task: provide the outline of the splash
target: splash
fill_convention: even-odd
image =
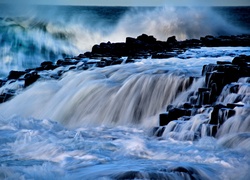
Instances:
[[[202,36],[208,35],[212,35],[216,36],[220,35],[237,34],[244,32],[244,31],[237,27],[235,27],[224,19],[217,13],[213,9],[209,8],[179,7],[169,7],[165,6],[165,7],[158,8],[145,10],[138,8],[133,9],[119,22],[117,31],[124,35],[135,36],[142,32],[147,34],[151,34],[158,38],[158,39],[165,40],[170,36],[175,35],[178,40],[183,40],[193,38],[198,38]],[[213,21],[210,20],[213,19]]]
[[[241,34],[247,32],[240,28],[232,25],[210,8],[172,7],[147,8],[103,7],[59,7],[41,6],[33,8],[29,6],[30,9],[24,13],[9,13],[5,14],[1,11],[0,26],[0,40],[1,44],[0,51],[0,64],[2,68],[0,72],[0,76],[6,76],[10,70],[22,70],[38,66],[41,62],[46,60],[55,61],[61,58],[76,56],[81,53],[91,50],[92,46],[97,43],[110,41],[113,42],[124,42],[126,37],[130,36],[135,37],[144,33],[155,36],[159,40],[167,40],[168,37],[174,35],[180,40],[195,38],[207,35],[218,35]]]

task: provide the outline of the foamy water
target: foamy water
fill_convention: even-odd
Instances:
[[[249,116],[249,101],[246,101],[246,110],[239,109],[236,114],[224,124],[217,138],[209,137],[204,133],[201,138],[195,141],[188,140],[188,136],[193,133],[200,123],[209,120],[209,111],[193,117],[178,133],[165,131],[161,138],[152,136],[152,128],[158,125],[158,114],[164,112],[167,105],[171,103],[176,104],[185,102],[189,93],[196,90],[204,84],[204,80],[201,76],[201,69],[204,64],[220,61],[231,61],[232,57],[226,55],[230,52],[250,54],[250,49],[244,48],[229,48],[225,51],[220,48],[203,48],[199,50],[190,50],[193,56],[189,59],[176,58],[164,59],[149,59],[139,60],[132,64],[126,64],[100,68],[95,68],[85,71],[68,71],[61,80],[40,80],[9,101],[0,105],[0,147],[1,161],[0,176],[4,179],[83,179],[151,179],[155,178],[160,179],[240,179],[244,180],[249,178]],[[189,76],[198,77],[189,87]],[[243,86],[239,93],[248,93]],[[213,53],[217,54],[221,53],[221,57],[212,57]],[[204,58],[203,53],[212,55]],[[245,80],[239,80],[244,84]]]
[[[175,122],[171,122],[166,128],[162,137],[156,137],[152,135],[153,128],[158,125],[158,118],[159,114],[166,111],[166,107],[170,104],[177,105],[187,101],[189,95],[204,85],[204,79],[201,75],[202,65],[222,61],[232,61],[233,57],[243,54],[250,55],[250,47],[232,47],[204,48],[190,49],[174,58],[164,59],[141,59],[132,64],[125,64],[99,68],[94,67],[85,71],[70,70],[58,80],[50,79],[50,76],[65,68],[61,67],[52,71],[43,71],[39,80],[27,88],[23,90],[21,81],[9,82],[0,88],[0,92],[10,89],[15,89],[16,95],[10,101],[0,104],[0,179],[206,179],[235,179],[246,180],[250,178],[249,170],[250,166],[249,104],[249,89],[247,77],[235,82],[240,87],[236,93],[230,93],[226,87],[219,98],[218,103],[226,104],[234,101],[237,96],[245,96],[240,103],[244,108],[235,107],[236,115],[228,119],[219,130],[215,138],[208,136],[206,127],[203,127],[200,139],[193,138],[202,123],[210,120],[211,108],[191,118],[188,122],[180,124],[176,131],[170,131]],[[11,69],[24,69],[39,65],[44,59],[53,61],[65,56],[75,56],[88,50],[96,43],[103,41],[124,41],[126,36],[135,36],[145,33],[152,35],[162,40],[166,40],[169,35],[176,35],[178,40],[210,34],[215,35],[226,33],[237,33],[246,32],[241,28],[235,27],[209,9],[195,10],[191,8],[166,8],[128,9],[121,9],[110,20],[108,15],[99,21],[100,14],[91,12],[86,17],[86,12],[82,14],[79,12],[70,14],[63,12],[64,16],[55,15],[61,11],[53,8],[42,18],[36,10],[32,16],[19,18],[12,15],[10,19],[6,17],[0,19],[2,35],[0,39],[3,44],[0,48],[0,61],[1,71],[0,76],[5,77]],[[102,13],[110,13],[104,9]],[[195,77],[192,82],[189,77]],[[96,32],[91,28],[97,28]],[[196,24],[191,26],[192,21]]]

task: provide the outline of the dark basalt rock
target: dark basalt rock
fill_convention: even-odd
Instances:
[[[173,57],[176,57],[178,55],[176,53],[172,52],[165,52],[161,53],[157,53],[152,55],[152,59],[165,59]]]
[[[61,60],[63,59],[61,59],[57,60],[56,65],[56,67],[63,66],[75,65],[79,62],[75,60],[74,60],[68,58],[68,59]]]
[[[45,61],[43,62],[42,62],[40,66],[43,67],[45,67],[49,65],[53,65],[53,62],[51,61]]]
[[[178,108],[173,108],[168,111],[168,113],[163,113],[159,115],[159,125],[162,126],[166,125],[170,122],[184,116],[191,116],[192,111],[190,109]]]
[[[242,67],[250,65],[250,56],[240,55],[242,56],[236,57],[232,60],[232,64],[240,66],[244,66]]]
[[[135,38],[131,37],[127,37],[125,43],[121,42],[117,43],[112,43],[110,42],[97,44],[92,47],[92,51],[78,56],[83,57],[103,57],[126,56],[135,56],[139,54],[145,54],[149,53],[151,55],[156,56],[157,54],[166,55],[161,58],[168,58],[170,53],[174,52],[174,49],[178,49],[181,50],[186,49],[192,47],[199,47],[206,46],[210,47],[212,46],[216,47],[223,46],[250,46],[250,35],[232,36],[227,36],[217,37],[209,36],[201,37],[200,40],[196,39],[192,39],[183,41],[177,41],[175,36],[170,37],[165,41],[158,41],[152,36],[147,35],[143,34]],[[177,56],[178,54],[173,55]]]
[[[10,72],[7,78],[8,80],[13,79],[18,79],[19,78],[25,74],[27,73],[24,71],[12,71],[14,70],[10,71]]]
[[[236,107],[243,107],[244,105],[243,104],[229,103],[227,104],[227,108],[234,109]]]
[[[167,41],[168,44],[172,44],[177,42],[176,37],[174,36],[172,36],[168,38]]]
[[[5,102],[11,99],[12,96],[13,98],[14,94],[10,93],[4,93],[0,95],[0,103],[1,103]]]
[[[49,70],[53,70],[57,68],[58,67],[60,67],[58,65],[54,65],[52,61],[45,61],[41,63],[40,67],[39,67],[34,70],[40,71]]]
[[[24,77],[25,82],[24,85],[26,87],[32,84],[37,81],[40,77],[37,72],[33,72],[26,74]]]
[[[250,35],[239,35],[237,36],[221,36],[217,37],[209,36],[201,37],[200,39],[203,45],[210,47],[228,46],[250,46]]]
[[[211,93],[211,89],[209,88],[199,88],[198,91],[198,98],[197,105],[202,105],[211,104],[211,98],[210,100]]]
[[[212,113],[211,114],[211,118],[209,124],[218,125],[222,124],[224,122],[220,122],[219,115],[219,110],[223,108],[225,108],[227,107],[221,104],[218,104],[214,106],[213,109]]]
[[[173,105],[168,105],[166,113],[161,113],[159,116],[159,123],[160,127],[164,127],[172,121],[179,119],[178,122],[184,123],[190,119],[185,117],[190,117],[195,115],[209,108],[209,109],[213,108],[211,115],[210,120],[204,122],[208,135],[215,137],[218,129],[227,119],[235,115],[234,107],[241,107],[245,105],[239,104],[235,104],[243,101],[242,100],[247,96],[244,94],[239,94],[240,83],[236,83],[240,77],[250,77],[250,68],[249,64],[250,60],[250,56],[243,55],[234,58],[232,63],[230,62],[222,62],[218,61],[217,64],[209,64],[203,66],[202,75],[205,76],[205,87],[198,88],[197,92],[190,95],[189,98],[190,99],[188,103],[184,103],[178,107],[174,107]],[[226,105],[221,104],[217,104],[217,100],[223,89],[228,93],[234,93],[235,95],[234,101]],[[154,132],[156,136],[161,136],[165,130],[161,128],[155,128]],[[211,36],[207,36],[203,41],[212,41],[213,43],[218,40]],[[199,128],[196,133],[199,135],[201,130]],[[246,83],[249,83],[250,81],[247,80]],[[195,100],[195,94],[197,98]]]
[[[165,126],[161,126],[157,127],[154,127],[152,133],[153,136],[160,137],[162,136],[165,130]]]
[[[145,34],[143,34],[139,36],[138,35],[137,39],[145,43],[153,44],[156,43],[156,38],[152,37],[154,36],[149,36]]]

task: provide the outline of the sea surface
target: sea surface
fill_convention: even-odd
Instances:
[[[193,138],[197,129],[204,121],[208,121],[211,115],[211,111],[205,111],[195,116],[178,132],[165,132],[162,137],[153,136],[152,131],[154,127],[158,126],[158,117],[161,112],[165,112],[169,104],[177,105],[189,101],[190,93],[195,92],[204,85],[204,78],[201,74],[203,65],[220,61],[231,61],[238,55],[250,55],[250,47],[204,47],[193,49],[189,49],[176,57],[165,59],[138,59],[135,63],[117,65],[80,71],[73,70],[66,73],[58,80],[48,78],[47,74],[52,74],[63,69],[45,72],[44,77],[26,89],[18,91],[20,84],[16,82],[7,84],[0,88],[0,92],[7,88],[16,90],[16,96],[8,102],[0,104],[0,179],[162,179],[193,179],[212,180],[236,179],[245,180],[250,179],[250,96],[249,77],[241,78],[238,82],[241,87],[238,94],[245,97],[240,104],[244,105],[244,110],[236,108],[236,115],[227,120],[220,129],[217,137],[210,137],[205,130],[198,139]],[[5,78],[11,70],[23,70],[38,66],[45,60],[55,61],[61,58],[74,56],[91,50],[93,45],[103,42],[124,42],[126,37],[136,37],[144,33],[155,37],[160,40],[165,41],[170,36],[175,35],[178,41],[209,35],[238,35],[250,32],[250,20],[249,7],[222,7],[204,8],[182,7],[101,7],[55,6],[32,6],[18,7],[0,4],[0,77]],[[232,102],[236,94],[230,94],[224,89],[217,103],[226,104]],[[188,88],[189,77],[197,77]]]

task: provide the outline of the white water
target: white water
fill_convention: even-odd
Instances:
[[[237,109],[237,115],[228,120],[221,129],[222,133],[216,138],[204,136],[196,141],[187,140],[186,136],[182,136],[188,128],[194,131],[201,121],[206,121],[210,115],[208,111],[196,116],[179,132],[179,136],[168,134],[160,138],[153,137],[151,130],[158,122],[158,114],[165,111],[166,106],[170,103],[178,104],[187,100],[188,94],[203,85],[205,79],[199,78],[186,92],[184,85],[188,76],[200,76],[202,65],[219,61],[231,61],[232,59],[222,49],[207,48],[200,51],[212,54],[222,52],[221,57],[203,57],[202,53],[196,53],[192,50],[192,58],[188,59],[171,58],[167,59],[145,59],[132,64],[126,64],[88,70],[83,72],[73,71],[68,72],[61,80],[40,80],[9,101],[0,105],[0,179],[120,179],[124,178],[151,179],[155,178],[162,179],[235,179],[246,180],[250,178],[249,169],[250,160],[249,147],[249,109]],[[232,48],[228,50],[237,53],[250,53],[246,48]],[[250,93],[243,88],[239,93]],[[182,89],[183,93],[178,94],[176,89]],[[242,78],[239,83],[246,83]]]
[[[4,40],[0,49],[0,65],[2,68],[0,71],[0,77],[7,75],[10,70],[22,70],[33,67],[39,66],[41,62],[48,60],[55,61],[65,56],[76,56],[81,53],[91,50],[92,46],[101,42],[124,42],[127,36],[136,37],[144,33],[151,35],[162,41],[166,41],[168,37],[175,35],[178,41],[193,38],[198,38],[202,36],[211,35],[215,36],[247,33],[247,30],[235,26],[223,18],[213,10],[209,8],[201,8],[201,9],[189,7],[178,8],[174,7],[148,8],[133,8],[124,10],[122,15],[109,13],[95,10],[77,9],[72,7],[61,9],[57,7],[29,7],[23,10],[19,7],[12,9],[10,5],[9,10],[4,9],[0,12],[1,18],[0,41]]]

